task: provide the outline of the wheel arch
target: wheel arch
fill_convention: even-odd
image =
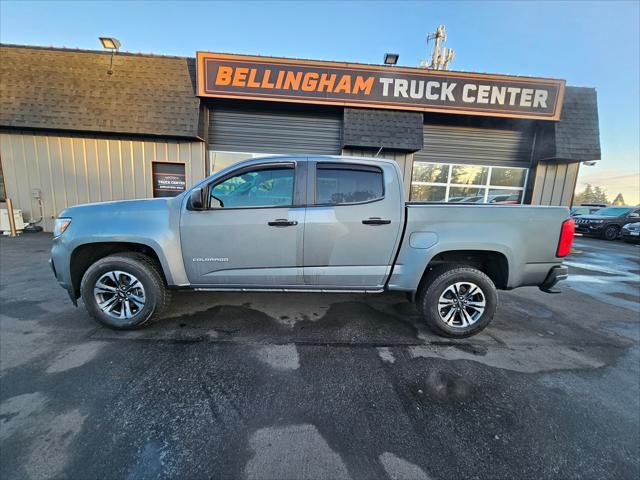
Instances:
[[[167,279],[162,262],[158,254],[154,248],[145,244],[133,242],[96,242],[79,245],[73,250],[70,257],[70,269],[71,291],[72,295],[77,299],[80,295],[80,285],[83,277],[88,268],[98,260],[117,253],[132,252],[138,253],[146,256],[156,263],[166,285]]]
[[[434,268],[444,264],[460,265],[475,268],[487,275],[498,289],[507,289],[509,280],[509,262],[507,256],[502,252],[490,250],[470,250],[448,250],[440,252],[432,257],[426,267],[419,282],[418,290],[424,287],[425,282],[429,274]]]

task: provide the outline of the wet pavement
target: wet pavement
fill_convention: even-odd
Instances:
[[[559,287],[562,295],[549,295],[531,287],[500,293],[501,304],[491,326],[475,337],[455,342],[435,336],[419,322],[415,309],[401,294],[363,295],[177,293],[167,317],[138,332],[114,332],[94,324],[81,308],[75,309],[54,280],[47,264],[49,236],[32,233],[17,239],[0,238],[0,479],[45,478],[275,478],[337,479],[552,478],[638,478],[640,471],[640,246],[579,237],[569,260],[571,279]]]

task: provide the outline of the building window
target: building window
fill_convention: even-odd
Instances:
[[[239,162],[253,158],[265,156],[269,156],[272,154],[262,153],[236,152],[217,151],[209,151],[209,164],[210,162],[209,174],[215,173]]]
[[[459,202],[505,204],[522,204],[528,171],[529,170],[525,168],[434,163],[422,162],[414,162],[410,196],[411,201],[438,202]]]

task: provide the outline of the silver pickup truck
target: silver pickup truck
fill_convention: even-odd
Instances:
[[[570,252],[574,226],[567,208],[501,205],[406,203],[399,165],[390,160],[323,156],[282,156],[251,159],[212,175],[177,197],[110,202],[76,206],[64,210],[56,222],[50,263],[60,284],[68,291],[75,305],[80,296],[90,314],[103,324],[116,329],[138,328],[165,309],[173,289],[230,291],[341,292],[379,293],[387,290],[404,291],[416,304],[422,318],[436,333],[451,337],[466,337],[486,328],[497,308],[497,290],[536,285],[547,292],[568,273],[561,260]]]

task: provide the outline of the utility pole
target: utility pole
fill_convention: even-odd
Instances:
[[[447,49],[445,45],[446,41],[446,32],[444,24],[437,27],[436,32],[427,35],[427,45],[431,40],[435,40],[435,43],[430,64],[425,61],[420,62],[420,67],[436,70],[448,70],[449,64],[453,62],[454,56],[454,49]]]

